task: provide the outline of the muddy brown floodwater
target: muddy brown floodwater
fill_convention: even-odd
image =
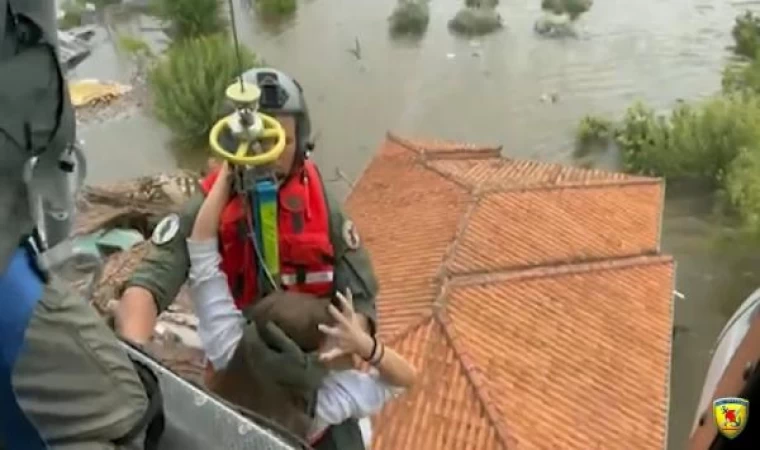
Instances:
[[[429,31],[420,41],[398,41],[388,38],[386,18],[394,6],[394,0],[302,0],[295,19],[278,27],[262,26],[241,1],[237,11],[241,39],[271,64],[295,75],[304,86],[319,136],[316,157],[328,179],[338,168],[352,179],[358,176],[388,129],[404,134],[503,144],[507,156],[571,163],[573,129],[584,113],[618,116],[637,98],[665,111],[679,99],[695,100],[717,92],[734,16],[746,9],[760,10],[760,3],[705,0],[600,0],[579,23],[580,39],[560,41],[542,39],[533,34],[533,22],[540,15],[539,0],[502,1],[499,10],[507,26],[503,32],[480,39],[464,39],[452,36],[445,25],[462,3],[452,0],[432,0]],[[673,349],[669,449],[681,450],[689,433],[711,346],[732,308],[760,284],[751,251],[715,245],[714,234],[721,229],[712,218],[708,194],[668,197],[663,230],[663,248],[678,259],[677,288],[686,298],[675,300],[677,332]],[[187,162],[166,149],[167,132],[144,115],[136,114],[124,119],[82,128],[91,162],[90,181],[97,182],[167,169]],[[126,70],[106,40],[73,76],[124,79]],[[554,104],[540,102],[542,95],[556,93],[560,101]],[[340,180],[329,184],[344,196],[349,188]],[[604,156],[596,165],[614,167],[614,158]],[[358,39],[361,50],[359,60],[349,52]]]

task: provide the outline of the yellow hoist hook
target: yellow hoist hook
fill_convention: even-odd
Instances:
[[[261,92],[258,86],[243,82],[235,82],[226,89],[226,97],[235,105],[236,111],[216,122],[212,128],[209,137],[209,143],[213,153],[233,164],[248,166],[260,166],[274,163],[281,157],[286,145],[286,134],[282,126],[274,117],[258,112],[259,99]],[[220,142],[220,137],[225,130],[229,130],[238,142],[236,150],[227,150]],[[273,142],[271,148],[265,151],[263,145],[256,145],[262,141]]]

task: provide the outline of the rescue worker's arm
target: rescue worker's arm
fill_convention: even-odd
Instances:
[[[149,252],[130,278],[125,284],[116,316],[117,331],[124,337],[136,343],[144,344],[151,338],[158,314],[166,309],[173,301],[187,278],[189,267],[189,258],[186,245],[186,239],[190,232],[199,209],[204,200],[200,192],[190,199],[179,214],[172,214],[163,219],[154,231]]]
[[[347,288],[352,292],[354,301],[354,308],[363,318],[365,330],[374,335],[376,328],[376,310],[375,301],[378,290],[378,285],[369,254],[362,244],[360,237],[352,221],[346,216],[339,202],[335,197],[328,193],[327,199],[330,216],[331,240],[334,246],[335,256],[335,292],[346,292]]]

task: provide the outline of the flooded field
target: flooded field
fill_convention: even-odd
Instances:
[[[591,113],[617,117],[636,98],[666,110],[678,99],[694,100],[717,92],[734,16],[745,9],[760,9],[757,3],[702,0],[601,0],[579,21],[580,38],[562,41],[542,39],[533,33],[533,23],[540,15],[539,0],[503,1],[499,9],[507,27],[501,32],[482,39],[463,39],[451,35],[445,25],[462,4],[452,0],[432,0],[430,26],[426,36],[418,41],[398,41],[388,38],[386,18],[394,6],[394,1],[303,0],[293,21],[274,27],[259,23],[242,0],[237,6],[241,40],[271,64],[297,76],[305,88],[319,137],[316,158],[329,178],[338,168],[352,179],[358,176],[387,130],[409,135],[503,144],[507,156],[572,163],[574,127],[582,116]],[[668,198],[663,229],[663,248],[678,259],[677,288],[686,298],[676,300],[676,322],[679,330],[674,342],[669,449],[680,450],[691,428],[695,406],[712,343],[729,312],[760,283],[750,251],[717,245],[715,235],[721,229],[711,217],[712,208],[706,193]],[[192,163],[167,149],[168,133],[141,112],[122,119],[84,127],[80,134],[86,140],[93,182],[123,178]],[[74,72],[73,77],[125,80],[129,71],[115,53],[106,34],[91,56]],[[347,184],[336,180],[330,186],[345,195]],[[557,103],[541,102],[546,94],[557,94]],[[360,59],[349,52],[359,41]],[[614,162],[602,159],[597,163],[608,167]]]

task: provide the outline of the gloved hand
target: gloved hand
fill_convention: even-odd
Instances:
[[[292,388],[299,391],[309,391],[318,388],[327,372],[326,368],[319,360],[317,353],[304,353],[295,342],[273,323],[268,322],[260,331],[254,322],[252,321],[246,325],[241,345],[245,345],[246,357],[250,364],[255,365],[261,370],[266,370],[278,383]]]

